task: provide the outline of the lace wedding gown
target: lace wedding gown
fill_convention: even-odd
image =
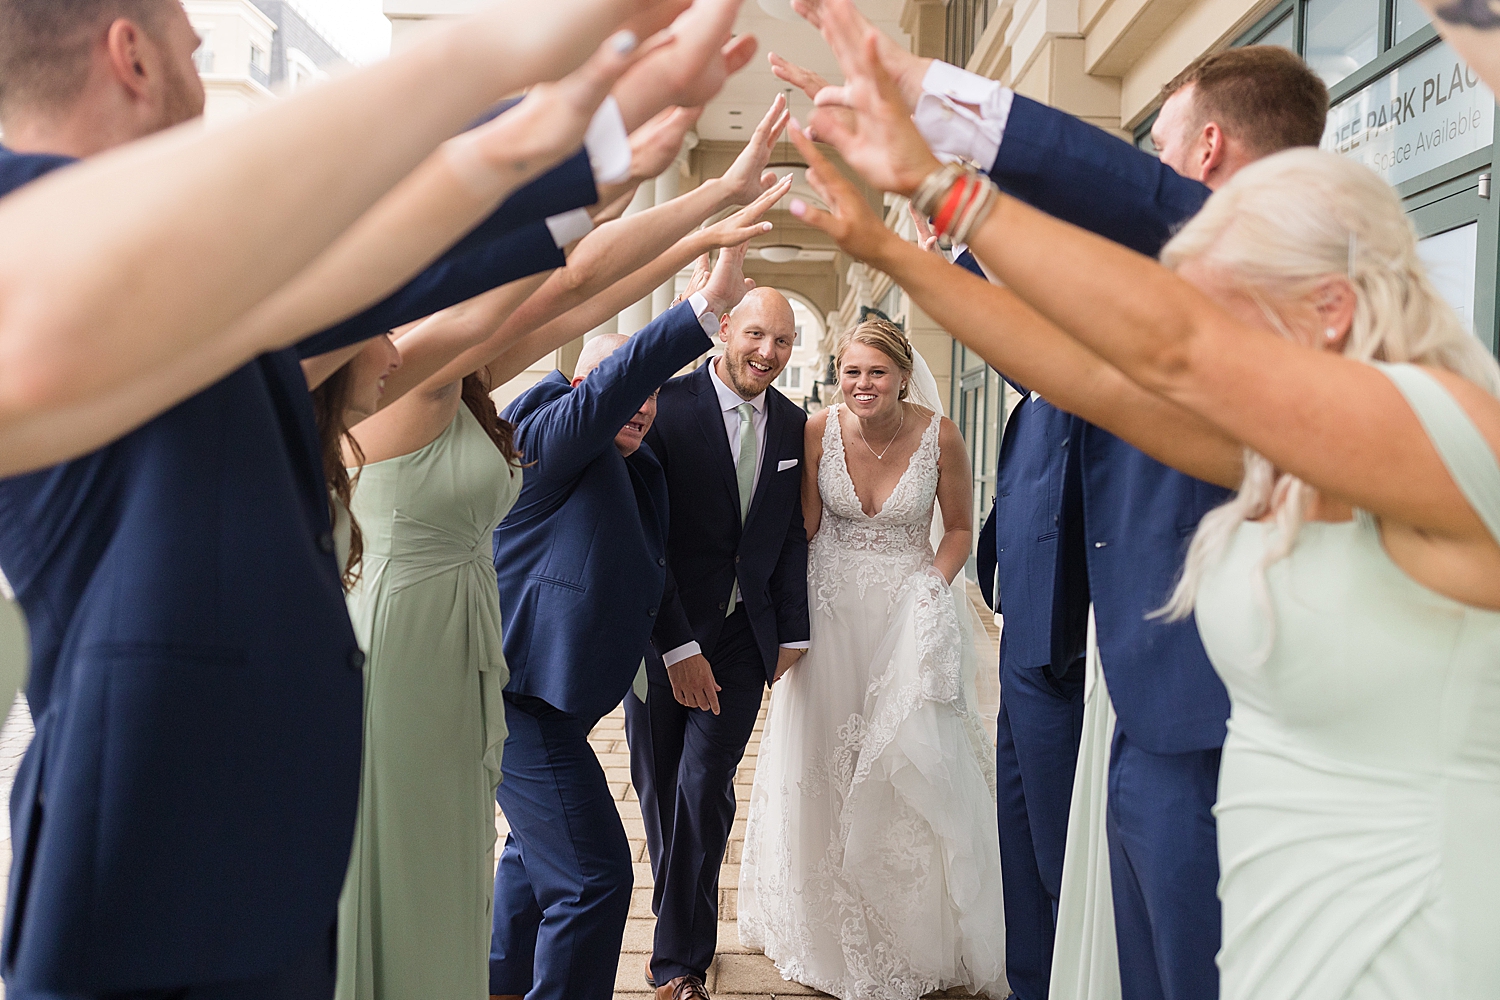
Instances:
[[[975,709],[975,658],[968,603],[931,570],[930,528],[938,482],[939,417],[934,416],[898,485],[875,517],[865,516],[848,472],[836,408],[828,419],[818,477],[824,512],[809,555],[810,652],[773,690],[752,793],[740,878],[738,918],[742,944],[765,951],[785,977],[845,999],[912,1000],[934,990],[959,987],[998,999],[1007,995],[993,746]]]

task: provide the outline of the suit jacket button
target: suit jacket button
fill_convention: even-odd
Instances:
[[[652,608],[648,610],[648,615],[654,617],[657,613],[657,608]]]
[[[736,555],[735,559],[734,560],[735,564],[739,564],[741,560],[740,556]]]
[[[334,539],[331,533],[326,532],[319,535],[317,539],[317,545],[320,550],[326,554],[333,554],[335,551],[335,544]]]
[[[727,602],[720,602],[718,606],[720,611],[727,610]]]
[[[666,564],[666,561],[664,557],[658,557],[658,565],[663,568]]]
[[[357,648],[350,652],[348,659],[348,663],[351,669],[356,670],[362,669],[366,662],[366,654],[361,650]]]

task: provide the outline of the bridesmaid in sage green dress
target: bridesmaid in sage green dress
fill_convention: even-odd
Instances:
[[[339,916],[338,998],[485,997],[495,834],[494,798],[505,731],[501,692],[508,678],[501,645],[501,619],[491,559],[491,534],[518,496],[522,474],[508,433],[477,375],[444,384],[400,387],[385,419],[361,424],[374,415],[402,358],[387,336],[371,340],[313,391],[335,526],[335,545],[349,593],[350,613],[366,659],[363,761],[359,810]],[[375,459],[371,464],[350,425],[360,423]],[[435,363],[419,351],[416,369]]]
[[[368,464],[361,471],[350,508],[363,536],[363,568],[348,598],[355,631],[367,653],[364,760],[359,811],[349,870],[339,912],[338,1000],[373,1000],[377,997],[482,997],[488,994],[487,965],[496,826],[494,803],[506,730],[501,692],[507,680],[490,536],[519,494],[522,476],[487,395],[475,376],[467,378],[459,402],[456,384],[447,394],[452,417],[436,439],[412,452]]]

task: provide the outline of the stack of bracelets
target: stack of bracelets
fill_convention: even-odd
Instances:
[[[989,177],[973,168],[949,162],[926,176],[911,196],[911,202],[918,212],[932,220],[933,232],[955,244],[967,243],[969,234],[987,217],[999,198],[999,190]]]

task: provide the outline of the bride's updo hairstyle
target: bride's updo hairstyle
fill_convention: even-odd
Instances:
[[[903,384],[899,394],[900,399],[905,400],[910,392],[910,385],[915,365],[913,349],[903,330],[891,321],[871,315],[856,326],[840,340],[835,358],[836,368],[841,368],[844,356],[850,345],[857,342],[878,350],[890,357],[903,374]]]
[[[1500,397],[1500,367],[1438,293],[1417,254],[1416,235],[1393,189],[1366,167],[1328,152],[1295,148],[1243,167],[1163,249],[1161,261],[1172,270],[1193,260],[1230,279],[1261,308],[1276,329],[1293,339],[1287,317],[1308,311],[1318,285],[1331,277],[1348,280],[1357,302],[1343,354],[1356,360],[1419,364],[1451,371]],[[1205,568],[1221,558],[1239,524],[1275,509],[1275,538],[1268,547],[1263,568],[1291,553],[1316,492],[1306,482],[1276,470],[1266,458],[1246,449],[1244,478],[1235,497],[1204,517],[1191,544],[1182,577],[1168,604],[1158,613],[1177,621],[1192,612]]]

